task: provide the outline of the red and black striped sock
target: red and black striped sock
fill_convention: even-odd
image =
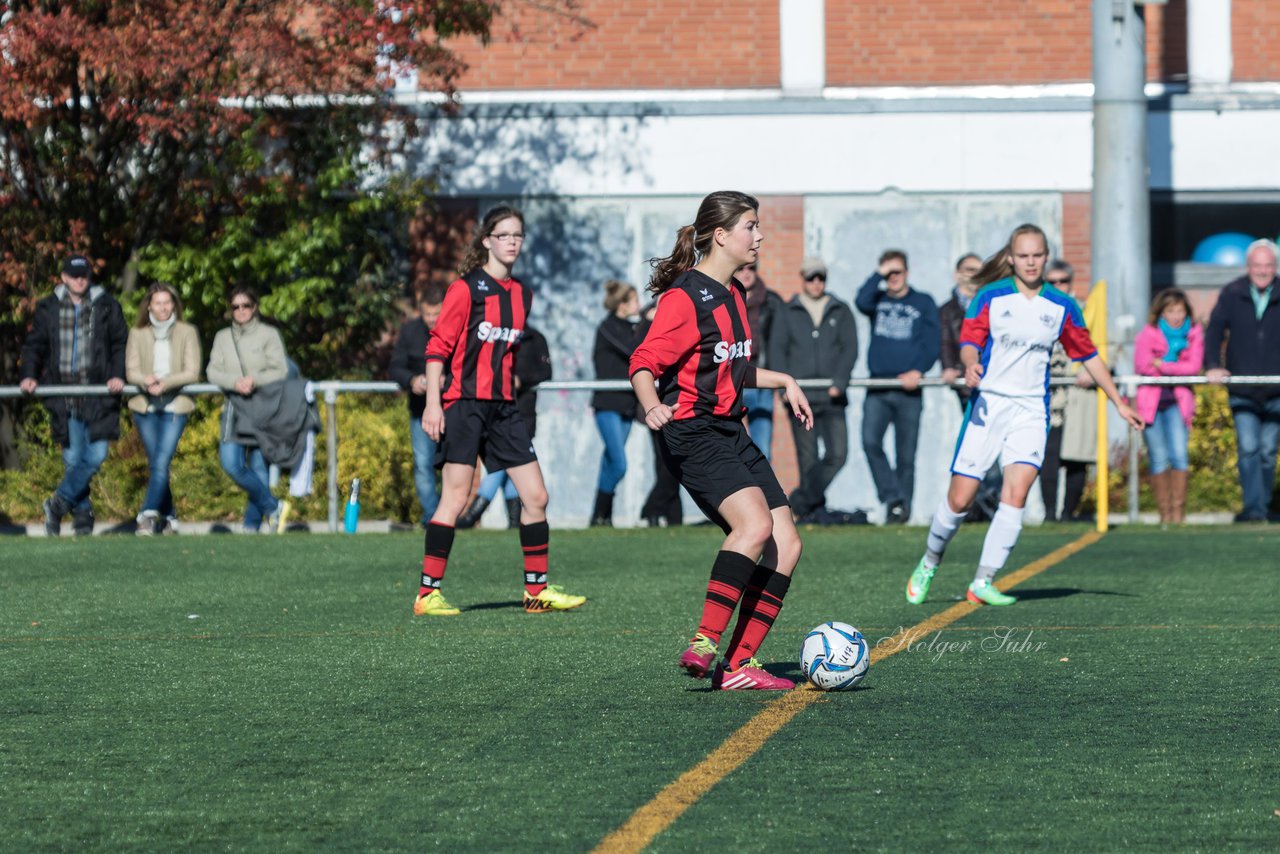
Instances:
[[[536,596],[544,590],[547,585],[547,579],[549,544],[549,524],[545,521],[521,525],[519,531],[520,540],[523,554],[525,592],[531,596]]]
[[[772,569],[763,567],[753,576],[743,597],[738,620],[725,660],[731,669],[735,669],[754,656],[770,630],[781,608],[790,583],[790,576],[784,575]]]
[[[455,529],[451,526],[430,522],[425,537],[423,568],[418,596],[424,596],[439,588],[444,575],[454,539]]]
[[[742,596],[743,591],[756,568],[755,562],[743,554],[722,549],[717,555],[711,571],[698,632],[717,644]]]

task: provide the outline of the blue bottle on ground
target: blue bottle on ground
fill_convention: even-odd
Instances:
[[[349,499],[345,507],[344,526],[346,533],[355,533],[357,529],[360,508],[359,499],[359,494],[360,482],[359,478],[355,478],[352,482]]]

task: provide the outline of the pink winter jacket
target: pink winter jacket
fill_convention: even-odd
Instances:
[[[1202,369],[1204,348],[1204,335],[1201,327],[1194,322],[1188,336],[1188,342],[1176,362],[1160,362],[1158,371],[1152,363],[1163,359],[1169,348],[1164,335],[1157,326],[1148,324],[1138,333],[1134,345],[1134,358],[1136,373],[1146,376],[1194,376],[1200,374]],[[1146,424],[1152,424],[1156,416],[1163,386],[1151,385],[1138,386],[1136,401],[1136,411]],[[1185,424],[1190,428],[1195,410],[1195,397],[1191,386],[1173,386],[1176,400]]]

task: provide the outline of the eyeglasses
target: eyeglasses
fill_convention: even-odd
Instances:
[[[885,276],[887,278],[893,278],[905,275],[906,269],[895,269],[893,270],[886,271]]]
[[[232,310],[238,311],[239,310],[251,310],[254,308],[254,304],[250,303],[232,303],[231,306]]]
[[[522,233],[490,233],[489,238],[502,242],[523,242],[526,236]]]

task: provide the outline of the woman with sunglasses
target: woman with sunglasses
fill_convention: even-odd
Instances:
[[[549,527],[546,518],[547,492],[528,428],[515,402],[514,358],[528,324],[533,292],[511,275],[524,243],[524,217],[518,209],[505,205],[492,208],[481,220],[460,266],[461,276],[448,287],[439,319],[426,348],[426,402],[422,422],[424,432],[438,443],[436,464],[442,471],[442,494],[426,532],[422,575],[412,613],[419,616],[454,616],[461,612],[445,599],[440,589],[453,544],[457,519],[464,509],[473,481],[478,457],[489,472],[504,470],[515,486],[522,507],[519,533],[524,559],[523,605],[526,613],[544,613],[580,607],[586,600],[547,583]]]
[[[137,519],[136,534],[145,536],[160,533],[177,534],[178,526],[169,479],[169,467],[194,405],[191,397],[177,393],[184,386],[199,381],[201,347],[198,332],[191,324],[183,322],[181,300],[173,288],[165,283],[155,283],[146,292],[126,344],[126,379],[145,392],[131,398],[128,404],[148,459],[149,479],[142,507]]]
[[[234,402],[237,397],[250,397],[258,387],[287,378],[288,369],[286,352],[279,330],[261,320],[258,310],[258,299],[253,289],[237,285],[230,292],[231,325],[219,331],[215,336],[206,373],[208,380],[222,388],[226,396],[223,414],[219,451],[222,468],[248,496],[243,518],[244,533],[258,533],[265,518],[270,532],[282,533],[287,522],[289,502],[277,500],[270,491],[267,464],[260,449],[234,440]]]

